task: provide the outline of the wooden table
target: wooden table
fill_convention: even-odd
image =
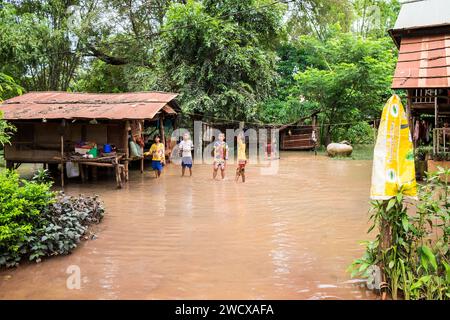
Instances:
[[[109,156],[105,156],[94,158],[84,158],[81,156],[77,156],[66,154],[63,161],[65,163],[69,162],[78,163],[80,170],[80,175],[83,182],[86,180],[86,174],[85,176],[84,166],[101,167],[110,167],[114,168],[115,176],[116,178],[117,188],[122,188],[122,181],[128,182],[128,174],[127,170],[126,165],[120,163],[125,157],[125,153],[116,153],[115,155]]]

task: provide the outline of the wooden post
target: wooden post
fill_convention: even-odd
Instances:
[[[141,125],[142,123],[141,132],[141,137],[143,141],[144,145],[143,147],[141,147],[142,154],[142,158],[140,160],[140,169],[141,175],[144,171],[144,160],[145,144],[143,137],[142,131],[143,132],[144,130],[145,120],[142,120]]]
[[[121,188],[122,186],[121,173],[120,169],[120,165],[117,159],[116,158],[113,162],[113,165],[115,173],[117,188]]]
[[[128,181],[129,177],[129,162],[128,160],[130,156],[129,152],[128,133],[128,129],[130,125],[128,119],[125,123],[124,134],[124,138],[123,136],[124,142],[125,159],[124,163],[125,177],[125,181]]]
[[[60,137],[61,141],[61,171],[60,169],[61,177],[61,186],[64,191],[64,136],[62,133]]]
[[[435,89],[435,97],[434,101],[435,115],[435,129],[437,129],[439,124],[438,117],[438,111],[437,94],[437,89]],[[436,138],[435,148],[434,152],[437,153],[441,150],[439,150],[440,137],[438,135]],[[438,130],[434,131],[438,134],[439,134],[439,131]],[[445,134],[444,135],[445,137]]]
[[[82,183],[83,183],[86,181],[85,170],[84,172],[85,168],[82,163],[77,164],[79,165],[80,175]]]
[[[10,170],[14,169],[14,162],[10,160],[6,160],[6,168]]]
[[[411,138],[413,142],[413,146],[414,150],[416,148],[416,144],[413,137],[414,137],[414,121],[412,121],[412,106],[411,91],[409,90],[407,90],[407,99],[406,114],[408,119],[408,123],[410,130]]]
[[[437,93],[437,89],[435,89],[435,97],[434,101],[435,113],[435,128],[438,128],[438,104]]]
[[[164,115],[165,114],[161,113],[159,118],[160,130],[161,141],[164,145],[165,148],[166,146],[165,136],[164,121]]]

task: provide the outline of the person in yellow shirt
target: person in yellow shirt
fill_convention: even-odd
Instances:
[[[238,152],[237,154],[238,166],[236,170],[236,176],[235,181],[237,182],[238,181],[240,176],[242,177],[242,182],[245,182],[245,168],[247,161],[246,154],[246,150],[245,137],[243,131],[238,134],[237,140]]]
[[[165,149],[164,144],[160,142],[160,136],[156,135],[154,139],[155,142],[152,145],[149,151],[144,154],[145,155],[151,155],[152,157],[152,168],[155,172],[156,178],[159,178],[162,172],[164,163],[165,163]]]

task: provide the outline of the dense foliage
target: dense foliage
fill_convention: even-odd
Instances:
[[[382,108],[380,101],[388,99],[392,93],[390,89],[396,58],[396,54],[392,48],[390,39],[384,38],[375,40],[367,39],[351,34],[336,33],[324,42],[319,41],[313,38],[302,38],[300,46],[311,53],[308,56],[308,66],[307,70],[297,72],[294,77],[298,84],[298,91],[306,100],[315,102],[320,113],[324,124],[323,130],[328,143],[337,127],[332,124],[356,123],[360,121],[368,121],[379,118]]]
[[[90,224],[99,222],[103,216],[104,210],[101,203],[97,197],[72,197],[50,191],[51,183],[43,182],[38,178],[31,181],[20,179],[18,173],[8,170],[0,171],[0,266],[15,266],[25,257],[34,261],[40,261],[42,257],[69,253],[76,247],[80,240],[87,232]]]
[[[38,220],[40,215],[51,202],[53,198],[53,194],[50,190],[51,185],[46,183],[39,184],[20,179],[18,174],[14,172],[5,170],[0,173],[0,250],[1,254],[0,259],[0,265],[9,265],[17,263],[21,258],[23,247],[26,241],[26,237],[33,233],[33,228]]]
[[[450,299],[450,252],[449,248],[450,232],[450,216],[449,185],[450,171],[440,168],[438,172],[429,175],[425,185],[420,187],[419,202],[412,204],[407,204],[401,194],[387,202],[383,201],[377,201],[372,204],[373,212],[371,218],[373,224],[369,231],[378,228],[379,232],[375,240],[366,242],[366,251],[363,257],[355,261],[352,267],[354,276],[370,277],[373,266],[380,266],[385,283],[381,283],[381,289],[390,293],[394,299],[401,297],[405,299]]]
[[[226,1],[206,1],[202,4],[194,1],[189,1],[185,4],[172,5],[167,13],[167,21],[163,27],[164,32],[161,38],[159,46],[161,70],[166,77],[169,90],[183,93],[182,102],[185,111],[211,115],[222,118],[245,120],[255,116],[255,104],[269,96],[273,80],[276,76],[274,71],[275,55],[272,49],[277,44],[277,38],[282,30],[281,19],[284,7],[277,5],[273,5],[271,0],[230,0]],[[193,26],[185,28],[188,23]],[[243,12],[237,14],[237,9]]]
[[[16,95],[20,95],[22,92],[22,88],[16,83],[12,77],[0,72],[0,103],[5,99]],[[2,120],[3,116],[0,110],[0,150],[2,149],[3,145],[9,142],[11,134],[15,131],[15,127],[6,121]]]
[[[68,90],[98,92],[113,92],[155,90],[179,91],[181,105],[185,112],[209,119],[229,119],[265,123],[291,123],[308,116],[314,111],[321,110],[320,121],[324,126],[325,140],[354,140],[346,131],[367,132],[367,126],[379,111],[389,91],[390,79],[397,54],[386,30],[393,25],[399,9],[398,0],[304,0],[300,1],[246,0],[187,0],[158,0],[149,5],[146,0],[119,1],[115,0],[51,0],[25,0],[0,5],[0,71],[13,77],[26,90]],[[354,124],[342,125],[351,118]]]

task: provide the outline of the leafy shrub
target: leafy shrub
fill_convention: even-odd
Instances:
[[[439,169],[439,171],[428,175],[426,185],[421,186],[419,190],[419,201],[415,204],[416,214],[408,215],[408,207],[404,202],[401,192],[395,197],[388,201],[376,201],[372,203],[373,214],[370,219],[374,222],[369,231],[378,226],[379,232],[375,240],[366,242],[366,251],[363,257],[354,261],[350,269],[353,270],[352,276],[369,277],[371,267],[379,265],[384,281],[384,285],[390,292],[393,298],[397,299],[400,295],[406,299],[430,299],[450,300],[450,252],[449,248],[450,232],[450,216],[449,185],[450,170]]]
[[[431,146],[420,146],[415,149],[415,156],[418,161],[424,161],[428,155],[431,155],[433,151],[433,147]]]
[[[41,168],[36,171],[32,179],[32,181],[39,183],[46,183],[51,181],[51,178],[48,169],[43,169]]]
[[[0,173],[0,266],[5,265],[9,266],[17,264],[21,256],[24,242],[27,236],[32,234],[34,226],[40,223],[40,214],[53,200],[54,195],[50,190],[52,184],[46,183],[41,184],[20,179],[18,174],[13,171],[5,170]]]
[[[30,260],[40,261],[42,257],[56,255],[61,255],[70,253],[77,245],[88,230],[89,225],[100,222],[104,214],[104,209],[97,196],[93,197],[80,196],[76,197],[70,196],[61,193],[56,196],[56,201],[49,206],[41,215],[43,222],[32,234],[26,237],[27,250]]]
[[[374,135],[375,129],[371,125],[366,122],[359,122],[349,127],[338,127],[334,129],[332,137],[333,141],[337,142],[342,141],[348,141],[354,144],[374,144]]]
[[[0,173],[0,266],[12,267],[17,265],[24,256],[33,261],[39,262],[43,257],[70,253],[87,233],[89,225],[100,222],[104,214],[104,208],[97,196],[93,197],[80,196],[76,197],[66,195],[62,193],[51,192],[51,183],[41,182],[45,177],[44,173],[39,174],[31,181],[21,180],[16,172],[7,170]]]

